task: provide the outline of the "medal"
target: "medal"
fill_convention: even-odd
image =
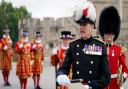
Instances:
[[[114,56],[114,50],[112,50],[112,56]]]
[[[95,46],[95,44],[91,45],[87,45],[85,44],[84,48],[82,50],[85,54],[94,55],[102,55],[102,47],[100,46]]]

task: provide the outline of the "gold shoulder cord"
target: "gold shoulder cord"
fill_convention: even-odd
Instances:
[[[126,52],[128,50],[124,47],[121,47],[121,49],[120,56]]]

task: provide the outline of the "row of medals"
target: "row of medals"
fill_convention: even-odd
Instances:
[[[82,49],[85,54],[92,55],[102,55],[102,46],[96,46],[95,44],[91,45],[89,45],[85,44],[83,49]]]

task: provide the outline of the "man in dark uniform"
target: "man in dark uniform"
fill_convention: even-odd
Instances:
[[[72,65],[72,79],[83,79],[83,83],[84,87],[88,89],[90,87],[92,87],[92,89],[102,89],[109,84],[110,78],[110,71],[109,69],[107,56],[105,44],[95,39],[93,39],[92,34],[92,30],[94,27],[95,22],[96,18],[96,12],[94,7],[92,3],[91,2],[87,2],[85,3],[84,3],[77,8],[75,14],[75,18],[76,24],[77,22],[80,27],[80,36],[81,38],[72,42],[71,42],[64,61],[63,65],[58,70],[57,77],[57,81],[59,85],[61,85],[68,86],[70,83],[70,81],[68,77],[67,77],[69,73],[71,65]]]

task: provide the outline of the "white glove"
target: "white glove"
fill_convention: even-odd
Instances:
[[[88,89],[89,89],[89,86],[88,85],[84,85],[85,88]]]
[[[8,46],[6,44],[3,49],[6,50],[8,49]]]
[[[36,44],[35,43],[32,47],[32,49],[35,49],[36,48]]]
[[[34,60],[30,61],[30,65],[31,65],[35,62],[33,61]]]
[[[120,89],[125,89],[122,87],[120,87]]]
[[[127,78],[128,76],[128,74],[124,72],[123,75],[124,78]]]
[[[66,86],[71,84],[69,78],[68,79],[67,75],[59,75],[57,78],[57,83],[58,81],[59,85]]]
[[[19,48],[23,48],[23,44],[19,44]]]
[[[53,48],[52,54],[55,55],[57,54],[57,48]]]

